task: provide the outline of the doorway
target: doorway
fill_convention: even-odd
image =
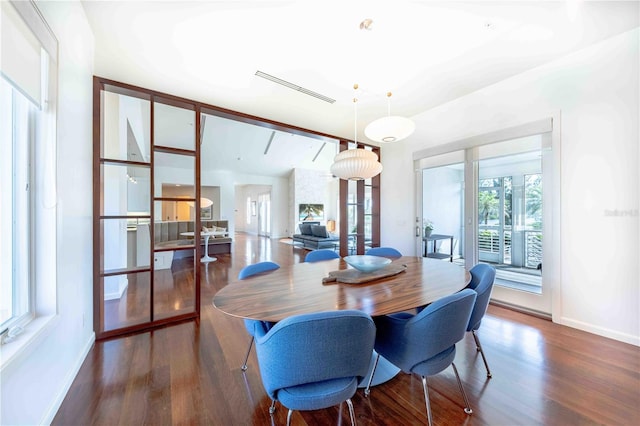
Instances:
[[[258,236],[271,237],[271,196],[270,192],[258,194]]]
[[[553,119],[548,119],[494,133],[471,138],[416,153],[417,206],[416,219],[416,250],[424,256],[438,258],[460,264],[469,269],[478,263],[487,263],[495,267],[497,272],[492,300],[544,315],[552,313],[551,280],[558,268],[559,244],[559,214],[557,207],[559,200],[559,177],[558,132],[553,127]]]
[[[464,235],[465,231],[464,220],[464,192],[465,186],[464,177],[465,165],[464,161],[458,161],[448,164],[446,159],[436,159],[428,167],[422,170],[422,212],[419,227],[422,233],[422,239],[419,251],[425,257],[443,259],[464,265]]]

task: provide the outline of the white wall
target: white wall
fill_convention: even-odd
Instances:
[[[236,230],[255,235],[258,235],[258,225],[259,195],[272,192],[271,186],[267,185],[257,185],[249,184],[236,186],[236,202],[237,218],[241,218],[236,222]],[[256,215],[252,215],[247,206],[247,199],[256,203]],[[274,212],[273,208],[271,213],[273,217]]]
[[[271,187],[271,201],[272,213],[271,238],[281,238],[287,235],[287,213],[288,193],[287,178],[272,177],[241,174],[224,171],[214,171],[212,172],[202,172],[201,179],[201,185],[214,186],[220,187],[220,219],[229,221],[229,229],[231,236],[235,230],[252,232],[246,229],[245,217],[238,209],[244,210],[244,200],[240,205],[236,205],[236,186],[249,185],[263,185]],[[237,217],[241,217],[243,221],[237,221]]]
[[[640,176],[638,171],[639,159],[639,30],[635,29],[540,67],[415,116],[417,130],[412,137],[401,143],[383,145],[381,156],[384,168],[382,179],[382,245],[393,245],[407,254],[415,251],[411,230],[415,210],[414,181],[412,153],[418,150],[490,132],[559,114],[561,133],[561,199],[560,203],[561,275],[553,277],[554,321],[640,346],[639,221]]]
[[[298,225],[300,221],[299,216],[299,204],[322,204],[324,208],[324,218],[320,223],[325,226],[328,220],[333,220],[337,222],[338,216],[337,208],[339,196],[339,183],[338,179],[328,176],[326,171],[296,168],[292,172],[289,179],[290,190],[289,194],[293,197],[290,201],[290,216],[289,229],[293,231],[289,235],[299,232]],[[336,229],[339,226],[336,222]]]
[[[57,136],[58,142],[58,165],[57,169],[58,193],[57,301],[57,317],[31,345],[1,372],[1,402],[0,425],[47,424],[51,422],[94,339],[92,319],[92,123],[93,37],[80,2],[38,2],[38,6],[59,41],[59,68]]]

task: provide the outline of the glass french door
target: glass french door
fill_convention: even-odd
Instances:
[[[543,191],[543,184],[553,176],[553,160],[550,131],[538,134],[494,143],[479,142],[476,146],[472,143],[464,149],[422,158],[417,163],[418,210],[416,214],[416,251],[424,256],[451,261],[470,268],[479,263],[492,264],[497,272],[492,299],[508,304],[545,314],[551,314],[551,295],[550,280],[545,280],[543,265],[553,263],[548,251],[551,246],[546,224],[552,222],[552,191]],[[427,223],[432,224],[433,229],[425,229]]]
[[[540,151],[531,152],[485,159],[478,161],[478,261],[492,264],[497,270],[496,285],[504,287],[537,294],[542,294],[542,241],[543,237],[542,194],[542,164]]]

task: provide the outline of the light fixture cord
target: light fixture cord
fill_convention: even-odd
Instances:
[[[356,145],[356,149],[357,147],[357,102],[358,100],[356,96],[357,94],[358,84],[354,84],[354,96],[353,100],[354,104],[354,142]]]
[[[390,92],[387,93],[388,107],[388,116],[390,116],[390,98],[392,95],[392,93]]]
[[[354,105],[354,141],[357,145],[357,98],[355,98],[353,99]]]

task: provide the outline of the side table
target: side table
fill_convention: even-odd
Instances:
[[[444,259],[448,258],[451,263],[453,260],[453,235],[436,234],[432,234],[427,237],[423,237],[424,253],[424,257],[440,259]],[[445,240],[450,239],[450,254],[436,252],[436,242],[439,240]],[[428,252],[428,246],[429,242],[432,242],[432,252]]]

